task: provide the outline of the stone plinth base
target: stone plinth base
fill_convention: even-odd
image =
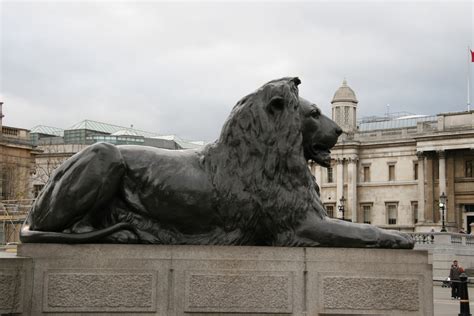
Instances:
[[[94,315],[120,313],[128,315],[262,315],[338,315],[342,314],[363,315],[433,315],[432,269],[426,251],[367,249],[189,246],[125,245],[86,245],[24,244],[19,246],[18,258],[0,258],[0,313],[18,312],[27,315],[77,315],[88,312]],[[2,293],[10,293],[13,287],[15,295],[6,294],[10,299],[2,300]]]

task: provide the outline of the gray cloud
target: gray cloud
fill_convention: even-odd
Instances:
[[[114,2],[2,1],[1,6],[1,97],[4,102],[5,124],[28,128],[41,124],[66,128],[83,119],[92,119],[166,134],[173,133],[185,138],[212,140],[217,138],[223,122],[237,100],[267,81],[281,76],[296,75],[302,79],[301,95],[316,102],[329,115],[331,98],[345,76],[359,98],[359,116],[383,114],[388,103],[393,111],[406,111],[422,114],[464,110],[466,106],[467,47],[472,41],[472,5],[471,1],[421,2],[304,2],[273,3],[225,2]]]

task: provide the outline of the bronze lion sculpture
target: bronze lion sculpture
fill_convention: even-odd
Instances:
[[[140,146],[115,146],[104,142],[92,145],[70,158],[57,169],[36,200],[21,232],[22,242],[85,243],[89,242],[173,244],[300,246],[413,248],[413,240],[406,234],[380,229],[374,226],[328,218],[319,196],[319,189],[307,165],[309,158],[323,166],[330,166],[330,152],[342,131],[333,121],[321,114],[320,110],[310,102],[298,96],[299,78],[282,78],[267,83],[257,90],[238,101],[224,125],[219,140],[198,150],[169,150]]]

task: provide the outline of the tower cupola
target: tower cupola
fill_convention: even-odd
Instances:
[[[356,110],[358,102],[357,98],[353,90],[347,84],[346,78],[344,79],[342,84],[335,93],[332,102],[332,119],[342,128],[344,132],[349,133],[353,133],[356,128]]]

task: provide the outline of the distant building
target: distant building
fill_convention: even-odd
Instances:
[[[344,218],[354,222],[369,223],[386,228],[408,231],[440,231],[442,224],[442,212],[439,205],[441,194],[446,194],[445,225],[448,231],[457,232],[462,229],[470,233],[474,219],[474,111],[451,113],[443,113],[433,116],[395,114],[356,120],[358,101],[354,92],[345,81],[336,92],[332,101],[332,117],[345,131],[332,151],[332,161],[331,168],[325,168],[315,165],[310,166],[321,188],[321,198],[331,216],[342,218],[342,204],[344,211]]]
[[[33,169],[34,161],[31,154],[33,147],[30,142],[28,130],[20,128],[11,127],[3,125],[3,111],[2,113],[3,102],[0,102],[0,244],[18,241],[18,234],[21,224],[25,217],[28,207],[31,203],[31,194],[30,175]]]
[[[33,147],[30,142],[29,133],[27,129],[5,126],[3,124],[3,114],[2,110],[3,102],[0,102],[0,200],[14,200],[30,198],[29,178],[33,165],[31,154]]]

